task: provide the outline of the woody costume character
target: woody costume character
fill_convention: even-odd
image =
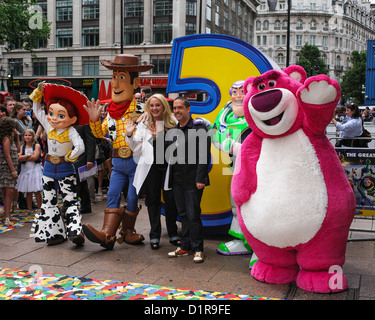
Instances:
[[[48,151],[43,170],[43,200],[40,213],[35,216],[35,221],[32,228],[33,233],[30,237],[34,237],[36,242],[46,242],[50,245],[59,244],[68,238],[79,247],[84,243],[84,236],[82,230],[81,220],[76,189],[77,184],[73,162],[85,151],[83,140],[72,125],[84,125],[88,123],[89,117],[83,106],[87,103],[87,97],[72,88],[59,85],[40,83],[30,96],[33,101],[33,111],[37,118],[48,134]],[[66,227],[58,206],[56,186],[60,187],[63,203],[66,208]],[[47,106],[47,115],[41,105],[43,97]]]
[[[99,101],[89,101],[86,108],[90,117],[90,126],[94,136],[98,138],[102,138],[108,133],[113,144],[112,155],[112,168],[110,182],[107,197],[107,207],[104,211],[104,221],[101,231],[97,230],[89,224],[83,226],[84,233],[89,240],[95,243],[99,243],[103,248],[112,249],[116,241],[116,233],[121,223],[121,228],[119,242],[124,241],[129,244],[136,244],[144,241],[144,235],[136,233],[134,228],[137,216],[140,210],[138,206],[138,197],[133,182],[135,171],[137,165],[133,158],[133,154],[126,142],[126,133],[125,124],[130,119],[136,120],[140,115],[137,111],[137,103],[133,96],[134,91],[139,85],[140,81],[138,75],[139,72],[150,70],[154,66],[149,64],[139,64],[136,56],[128,54],[120,54],[115,57],[114,61],[102,60],[101,64],[108,69],[113,70],[113,74],[111,83],[112,93],[112,100],[107,108],[108,114],[105,120],[102,123],[99,118],[100,113],[103,107],[99,105]],[[120,206],[122,189],[128,182],[127,203],[125,208]]]

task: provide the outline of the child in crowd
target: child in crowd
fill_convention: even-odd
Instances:
[[[41,191],[43,190],[42,177],[42,167],[40,158],[41,152],[41,147],[36,141],[36,137],[35,132],[31,129],[26,129],[23,134],[23,145],[19,154],[19,161],[21,164],[21,171],[17,182],[16,189],[20,192],[26,192],[26,198],[27,206],[29,213],[32,211],[32,204],[33,192],[36,198],[38,209],[40,209],[42,202]]]
[[[17,131],[15,128],[15,122],[12,118],[4,117],[0,119],[0,186],[2,193],[4,204],[4,223],[6,227],[11,225],[10,209],[15,192],[15,188],[18,177],[17,169],[18,163],[18,153],[20,149],[19,136]]]

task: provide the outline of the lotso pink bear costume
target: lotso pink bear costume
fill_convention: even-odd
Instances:
[[[248,78],[244,84],[246,95],[244,102],[244,114],[252,132],[242,145],[236,164],[232,186],[232,194],[238,208],[239,223],[249,244],[259,258],[251,272],[252,276],[259,281],[270,283],[286,283],[295,281],[300,288],[312,292],[326,293],[346,290],[348,286],[346,277],[340,273],[328,273],[332,266],[340,267],[344,264],[347,239],[350,225],[355,213],[355,197],[334,149],[324,133],[332,118],[340,95],[340,87],[337,82],[322,74],[306,79],[306,72],[302,67],[293,65],[281,71],[271,70],[258,77]]]

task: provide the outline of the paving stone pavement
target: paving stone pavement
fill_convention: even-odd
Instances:
[[[36,242],[29,237],[31,224],[6,232],[0,233],[0,267],[27,270],[32,266],[38,265],[44,273],[52,273],[79,276],[104,280],[116,280],[195,290],[217,291],[221,292],[279,299],[296,300],[375,300],[375,240],[355,241],[348,241],[344,271],[347,276],[349,284],[349,290],[336,294],[315,294],[306,292],[296,287],[295,283],[278,285],[267,284],[259,282],[252,278],[248,267],[250,255],[236,256],[224,256],[217,253],[216,249],[219,243],[230,240],[230,236],[205,236],[205,261],[201,264],[195,264],[190,256],[171,259],[166,254],[176,248],[169,243],[164,221],[162,223],[163,233],[159,250],[151,250],[148,237],[149,225],[147,210],[141,198],[140,202],[143,206],[136,223],[136,230],[145,236],[146,240],[141,245],[116,244],[113,250],[106,250],[98,245],[86,240],[85,245],[79,248],[67,241],[57,246],[48,246]],[[94,204],[92,213],[83,215],[83,223],[88,223],[100,229],[102,225],[103,213],[106,204],[105,200]],[[375,230],[374,220],[355,219],[352,226],[353,229]],[[350,239],[364,239],[375,238],[375,233],[356,232],[350,232]]]

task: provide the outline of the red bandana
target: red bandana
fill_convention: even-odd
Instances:
[[[108,114],[109,112],[110,117],[116,120],[122,117],[123,115],[129,107],[132,101],[128,101],[123,104],[117,104],[112,101],[111,102],[107,108]]]

